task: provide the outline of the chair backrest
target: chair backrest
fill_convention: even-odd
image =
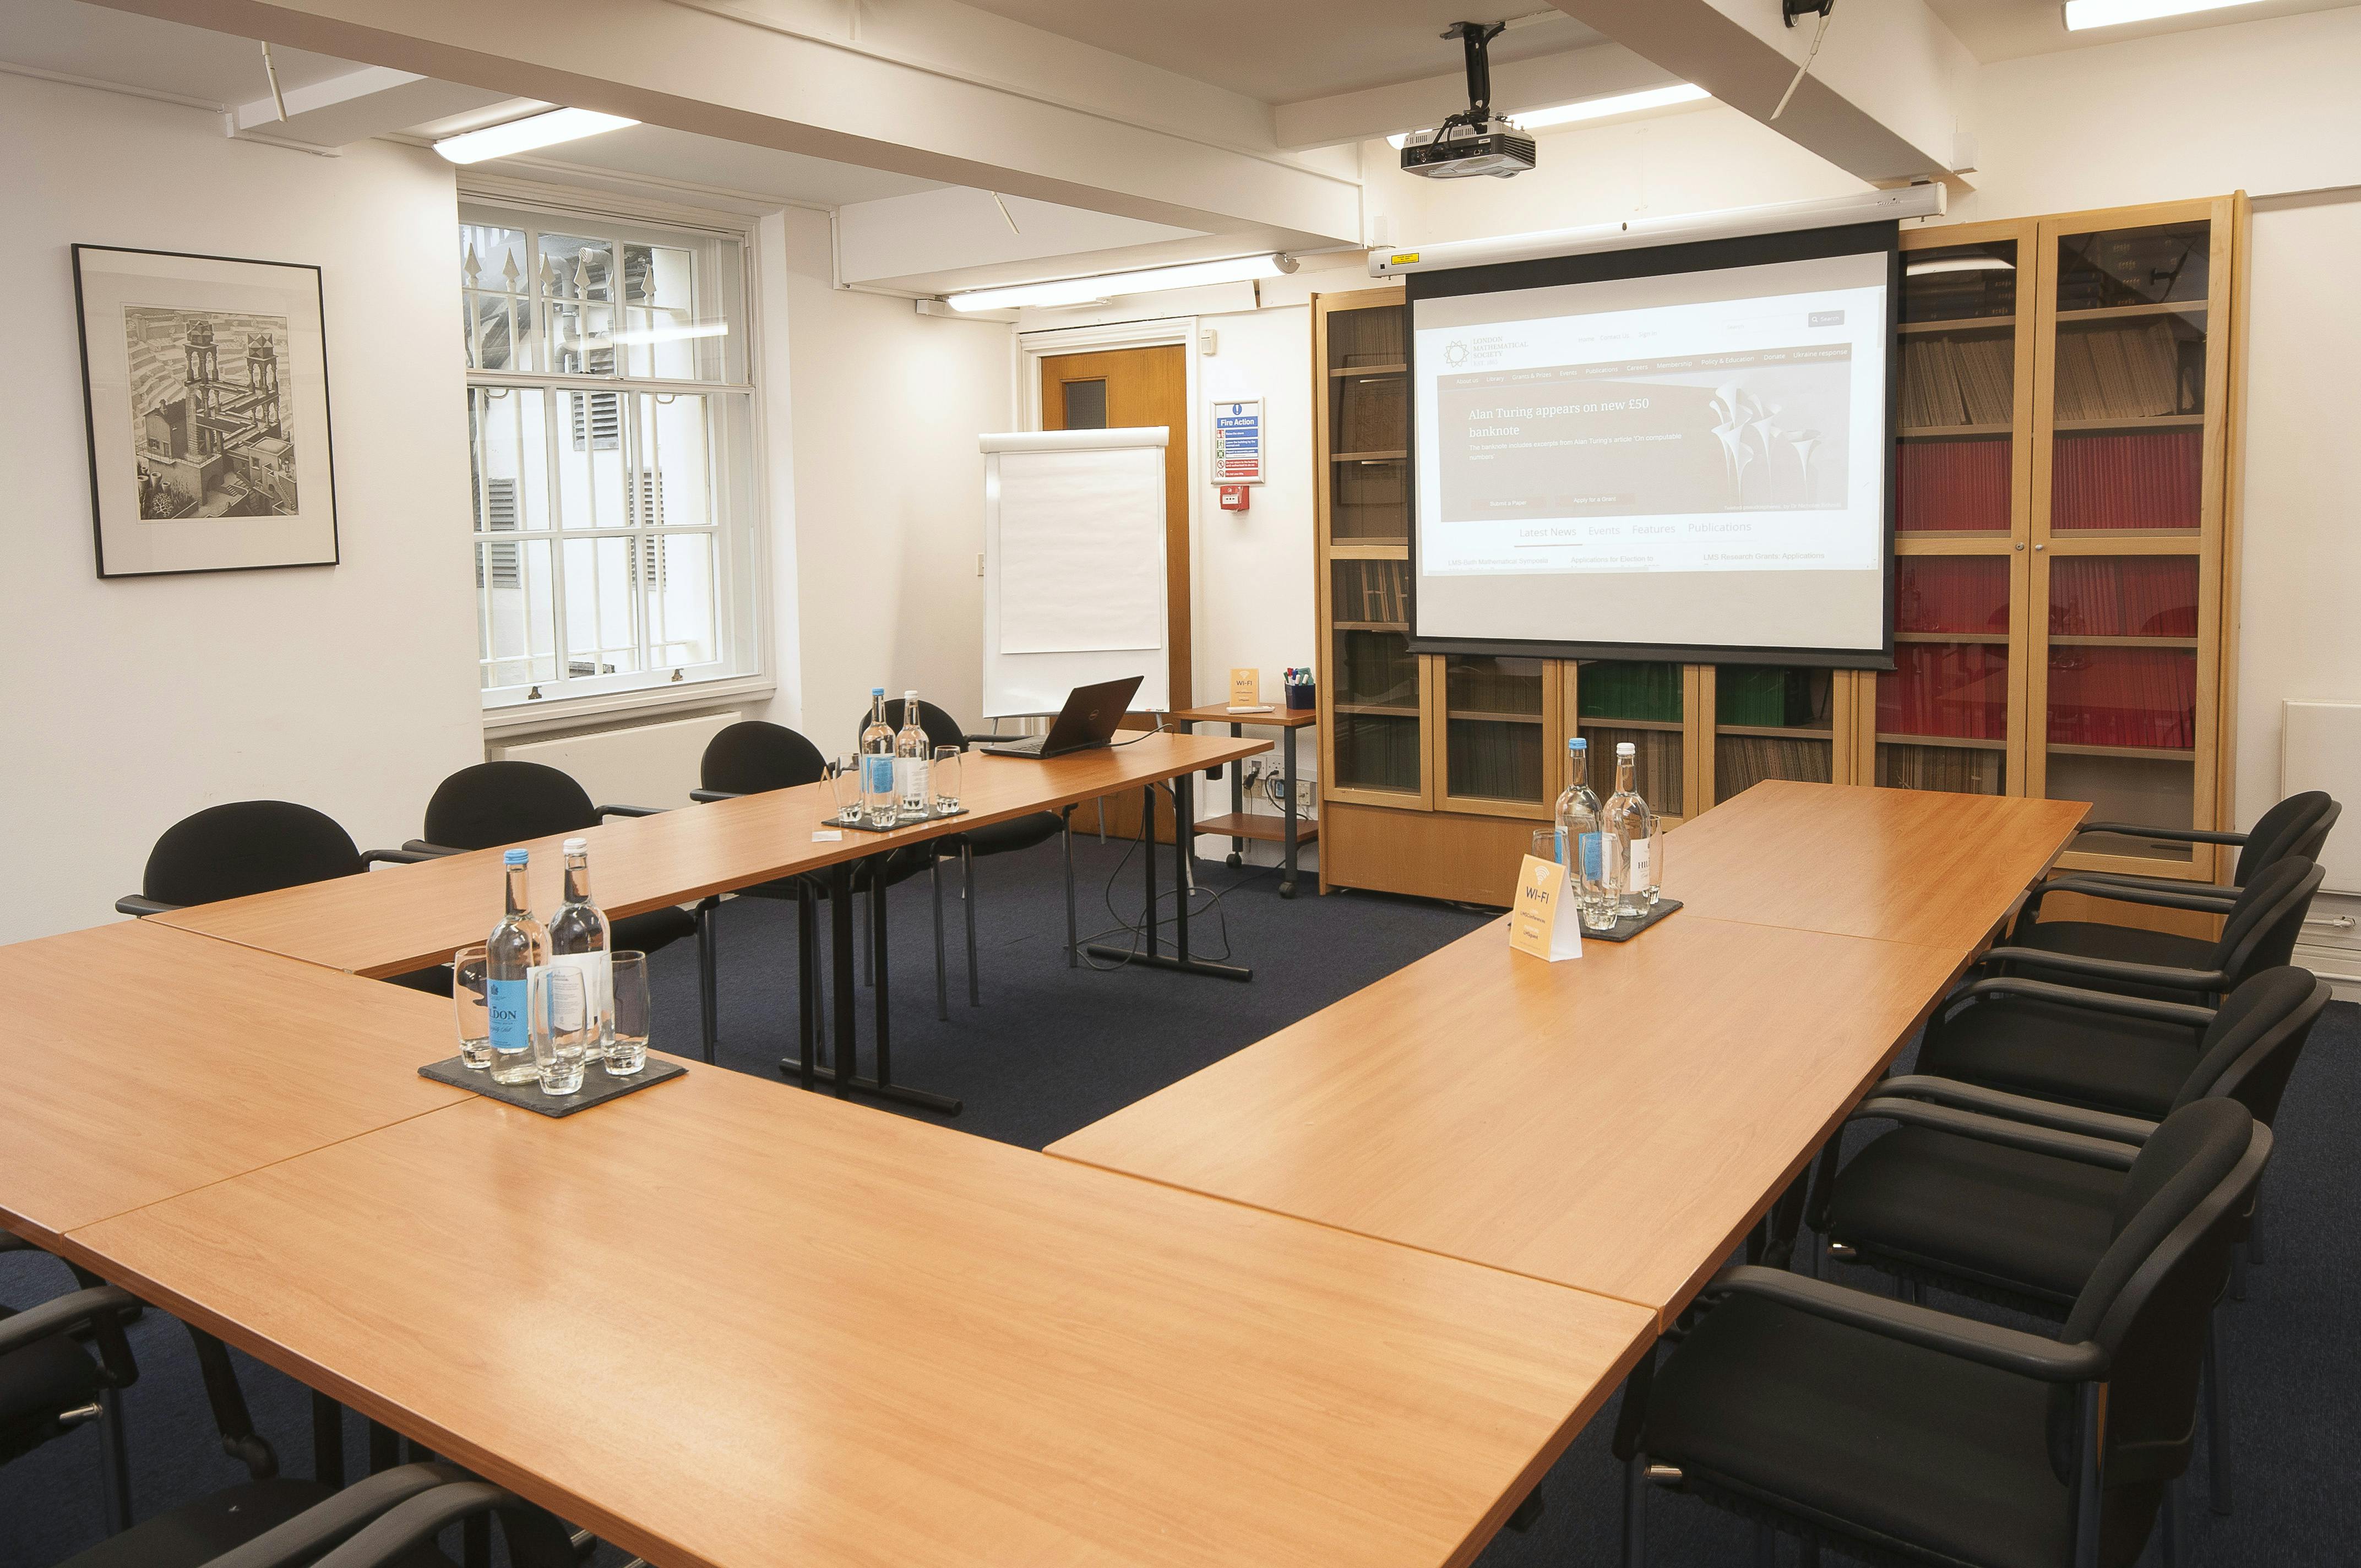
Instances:
[[[2312,902],[2324,877],[2321,867],[2308,859],[2288,857],[2279,860],[2241,889],[2226,917],[2213,956],[2213,967],[2229,974],[2228,989],[2234,989],[2261,970],[2288,964]]]
[[[2307,969],[2286,964],[2251,976],[2228,995],[2202,1036],[2199,1060],[2173,1103],[2175,1108],[2204,1097],[2234,1098],[2267,1126],[2274,1122],[2284,1090],[2315,1025],[2334,992]]]
[[[919,724],[928,735],[931,746],[950,745],[966,749],[965,729],[947,712],[922,697],[919,702]],[[904,722],[904,698],[888,698],[885,703],[886,721],[898,731]],[[856,728],[856,733],[868,726],[868,715],[864,712]]]
[[[713,736],[700,760],[700,786],[707,790],[750,794],[817,783],[827,776],[827,759],[810,740],[789,728],[763,721],[749,720],[730,725]]]
[[[2286,797],[2267,810],[2257,821],[2236,860],[2232,885],[2243,887],[2280,859],[2298,857],[2315,860],[2342,806],[2323,791],[2308,791]]]
[[[461,850],[482,850],[557,834],[578,832],[598,825],[595,806],[579,784],[561,770],[535,762],[504,760],[471,765],[450,775],[438,785],[426,807],[423,838],[429,843]]]
[[[2095,1342],[2108,1353],[2103,1458],[2104,1561],[2129,1562],[2147,1534],[2166,1485],[2186,1468],[2193,1441],[2199,1372],[2210,1313],[2227,1279],[2231,1247],[2270,1151],[2270,1135],[2235,1101],[2210,1097],[2175,1110],[2147,1140],[2125,1179],[2114,1220],[2114,1236],[2071,1310],[2059,1337],[2066,1343]],[[2074,1391],[2062,1386],[2054,1392],[2050,1410],[2051,1461],[2062,1480],[2075,1473]]]
[[[176,905],[203,904],[358,873],[367,869],[353,840],[334,819],[311,807],[289,802],[258,800],[229,803],[203,809],[174,824],[156,841],[143,872],[142,892],[147,898]]]

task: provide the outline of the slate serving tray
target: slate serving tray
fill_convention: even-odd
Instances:
[[[686,1068],[651,1057],[639,1073],[617,1078],[594,1062],[586,1068],[582,1088],[570,1095],[554,1096],[544,1093],[536,1081],[507,1086],[493,1081],[488,1070],[470,1069],[456,1056],[417,1069],[420,1076],[459,1088],[546,1116],[560,1118],[685,1075]]]

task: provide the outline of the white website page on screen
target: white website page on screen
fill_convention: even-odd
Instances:
[[[1432,639],[1879,651],[1883,643],[1888,253],[1883,252],[1414,301],[1417,634]]]

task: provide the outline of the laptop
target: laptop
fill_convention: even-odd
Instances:
[[[1073,688],[1050,729],[1044,735],[1014,739],[1005,743],[983,745],[979,749],[989,755],[1045,758],[1107,746],[1144,677],[1137,676]]]

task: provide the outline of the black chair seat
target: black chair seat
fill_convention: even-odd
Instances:
[[[2038,1382],[1828,1321],[1758,1298],[1734,1297],[1715,1305],[1654,1379],[1642,1445],[1650,1458],[1678,1466],[1694,1482],[1743,1503],[1764,1503],[1822,1523],[1832,1540],[1870,1540],[1898,1557],[1996,1568],[2066,1568],[2071,1560],[2072,1526],[2069,1488],[2052,1472],[2046,1431],[2048,1388]]]
[[[60,1333],[0,1356],[0,1463],[14,1459],[58,1435],[56,1413],[88,1404],[98,1397],[101,1387],[98,1364],[71,1338]]]
[[[1044,812],[1023,815],[963,831],[947,842],[964,841],[975,856],[983,857],[1024,850],[1055,839],[1065,826],[1059,814]]]
[[[2087,957],[2183,968],[2210,969],[2214,961],[2215,944],[2212,940],[2129,927],[2081,921],[2041,921],[2031,925],[2013,938],[2014,945]],[[2163,993],[2184,997],[2187,993]]]
[[[675,942],[693,938],[697,932],[696,916],[679,906],[666,905],[610,922],[610,947],[617,950],[635,950],[651,954]]]
[[[1982,1002],[1928,1027],[1917,1061],[1916,1071],[2055,1102],[2155,1120],[2168,1114],[2199,1058],[2198,1036],[2189,1027],[2113,1015],[2030,1000],[1997,999]]]
[[[2123,1173],[1923,1127],[1904,1127],[1881,1135],[1846,1164],[1829,1205],[1826,1234],[1832,1239],[1948,1277],[1965,1277],[2005,1291],[2070,1306],[2112,1240],[2114,1216],[2123,1187]]]

